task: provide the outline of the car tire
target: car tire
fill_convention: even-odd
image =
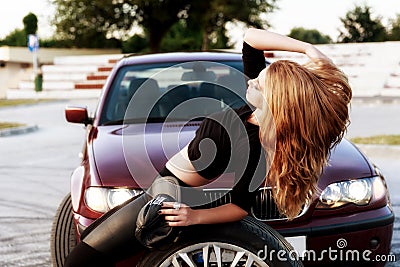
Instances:
[[[50,245],[52,266],[55,267],[63,267],[65,259],[69,253],[76,245],[76,234],[73,221],[72,214],[72,210],[71,195],[69,194],[64,197],[57,210],[53,221],[51,233]]]
[[[193,266],[203,266],[204,254],[209,262],[213,262],[212,266],[260,266],[264,267],[268,266],[281,267],[299,267],[303,266],[302,262],[293,254],[294,250],[292,246],[275,230],[251,217],[247,217],[244,219],[235,223],[210,225],[203,225],[184,227],[174,244],[147,251],[137,266],[140,267],[156,266],[160,267]],[[278,256],[278,251],[284,251],[288,257]],[[218,258],[223,261],[218,263]],[[275,253],[268,253],[272,251],[273,249]]]

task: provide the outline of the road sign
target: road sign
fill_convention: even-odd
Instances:
[[[38,51],[39,47],[39,41],[38,36],[33,34],[29,34],[28,37],[28,47],[30,52],[34,52]]]

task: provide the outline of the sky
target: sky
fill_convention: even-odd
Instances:
[[[278,10],[266,16],[271,25],[270,30],[283,34],[289,34],[290,30],[295,27],[302,27],[308,29],[316,29],[322,33],[331,36],[332,40],[336,40],[339,34],[338,30],[341,26],[340,17],[344,17],[348,11],[352,10],[355,5],[362,5],[365,3],[372,8],[372,14],[383,18],[384,26],[388,18],[395,18],[396,14],[400,14],[400,0],[337,0],[333,1],[329,0],[277,0]],[[55,9],[49,3],[50,0],[18,0],[4,1],[0,8],[0,18],[2,18],[0,25],[0,38],[4,38],[8,34],[17,28],[22,29],[23,25],[22,21],[24,16],[31,12],[37,16],[39,21],[39,38],[45,38],[51,36],[53,29],[49,21]]]

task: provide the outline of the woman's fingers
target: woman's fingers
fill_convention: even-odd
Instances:
[[[162,208],[159,212],[160,214],[167,215],[172,215],[176,216],[181,214],[182,215],[187,215],[189,207],[186,205],[181,203],[173,202],[164,202],[162,206]],[[166,218],[168,221],[167,217],[166,215]]]
[[[170,215],[166,216],[165,215],[165,220],[168,221],[174,222],[182,220],[180,218],[180,216]]]
[[[162,206],[164,208],[173,208],[177,209],[183,207],[188,207],[188,206],[182,203],[176,202],[164,202]]]
[[[190,215],[191,213],[191,208],[188,206],[184,204],[175,202],[164,202],[162,208],[159,212],[160,214],[165,215],[164,219],[168,222],[169,226],[185,226],[190,225],[192,220]]]
[[[166,209],[161,209],[159,212],[159,214],[168,215],[177,215],[181,213],[179,210],[177,210],[168,208]]]

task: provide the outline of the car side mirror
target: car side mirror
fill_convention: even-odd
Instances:
[[[92,123],[92,119],[88,117],[88,111],[86,107],[66,107],[65,112],[65,116],[67,121],[71,123],[78,123],[87,125]]]

